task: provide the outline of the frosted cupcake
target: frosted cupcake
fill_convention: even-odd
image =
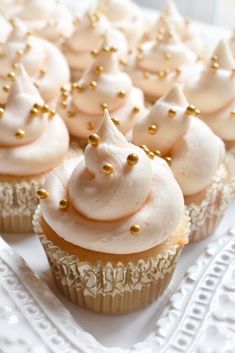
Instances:
[[[213,233],[219,221],[223,215],[229,201],[228,197],[225,193],[225,187],[227,180],[227,170],[224,164],[225,158],[225,152],[224,145],[221,139],[215,135],[207,125],[197,118],[198,110],[193,106],[188,103],[180,86],[175,85],[168,93],[154,104],[149,114],[143,119],[137,122],[133,130],[133,142],[137,145],[141,145],[147,153],[160,155],[167,160],[176,179],[182,190],[186,204],[189,208],[192,221],[192,231],[190,237],[190,242],[201,239]]]
[[[24,0],[24,1],[18,12],[17,10],[16,16],[22,20],[30,30],[32,30],[38,36],[46,39],[54,43],[59,45],[62,38],[66,37],[70,37],[73,31],[73,22],[72,15],[67,7],[61,1],[53,0]]]
[[[94,56],[96,52],[101,46],[105,35],[107,38],[107,45],[112,46],[116,48],[118,57],[124,66],[128,55],[128,44],[124,34],[112,26],[105,16],[91,13],[84,16],[76,21],[76,25],[75,30],[72,36],[63,43],[63,50],[70,67],[73,81],[78,80],[86,69],[90,67],[94,60]]]
[[[143,34],[145,27],[145,23],[142,12],[143,12],[141,8],[131,0],[101,0],[98,2],[97,11],[102,11],[105,15],[113,25],[113,26],[122,31],[125,35],[131,48],[136,47],[139,41]]]
[[[34,223],[48,257],[55,280],[60,290],[70,299],[81,306],[97,312],[117,314],[139,309],[154,301],[162,293],[169,283],[179,255],[188,238],[188,218],[185,214],[183,196],[166,162],[158,157],[151,161],[141,148],[129,143],[111,121],[106,110],[103,122],[96,134],[91,135],[84,156],[69,161],[55,171],[45,182],[44,189],[48,196],[40,201],[40,209],[36,212]]]
[[[192,72],[197,73],[202,65],[198,60],[196,54],[181,41],[177,33],[166,26],[162,32],[158,34],[156,40],[151,40],[142,44],[136,57],[131,59],[129,64],[128,71],[135,85],[143,90],[146,98],[149,102],[154,102],[163,95],[176,83],[184,83],[191,77]]]
[[[210,62],[205,65],[202,70],[199,77],[189,81],[185,89],[185,93],[189,101],[197,106],[201,112],[200,117],[216,134],[222,138],[228,147],[234,145],[235,139],[235,61],[231,50],[228,44],[225,40],[221,40],[215,50]]]
[[[144,103],[144,97],[141,90],[133,86],[132,82],[128,75],[122,71],[119,66],[115,48],[107,45],[107,37],[104,38],[103,44],[99,51],[95,53],[95,58],[91,67],[85,72],[80,80],[72,85],[71,92],[62,89],[60,105],[60,112],[63,117],[72,136],[79,139],[82,144],[87,142],[87,138],[92,132],[96,131],[103,118],[103,109],[108,108],[112,117],[122,133],[125,134],[132,129],[136,119],[141,119],[147,112]]]
[[[33,80],[39,91],[46,103],[54,106],[60,93],[60,87],[68,83],[70,79],[69,67],[62,53],[51,43],[43,39],[30,34],[22,23],[18,20],[14,22],[14,27],[7,42],[2,45],[0,59],[0,102],[5,101],[7,97],[12,79],[17,71],[19,63],[23,63],[28,73]]]
[[[32,216],[37,204],[36,192],[43,182],[47,174],[65,158],[68,150],[69,138],[66,127],[62,119],[56,114],[54,110],[45,105],[40,95],[21,65],[10,90],[7,101],[0,109],[0,231],[19,233],[32,231]]]

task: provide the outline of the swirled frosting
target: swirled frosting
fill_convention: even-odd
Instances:
[[[61,1],[55,0],[25,0],[21,8],[15,15],[20,18],[26,24],[28,28],[33,30],[35,34],[48,40],[54,42],[58,40],[62,36],[68,37],[72,34],[73,28],[73,23],[72,16],[69,10]]]
[[[81,79],[77,82],[73,88],[71,97],[64,101],[66,105],[65,110],[61,109],[61,113],[64,117],[69,130],[72,135],[85,138],[89,135],[91,131],[97,129],[103,118],[103,108],[108,107],[113,118],[119,119],[119,128],[123,133],[127,133],[133,126],[135,119],[140,118],[146,114],[146,110],[144,106],[144,98],[142,92],[133,86],[130,78],[127,74],[120,70],[115,48],[109,46],[107,37],[104,38],[103,44],[96,56],[92,65],[83,75]]]
[[[76,26],[75,30],[72,36],[64,43],[63,51],[73,72],[79,71],[77,72],[83,71],[89,67],[90,67],[93,61],[93,57],[91,55],[91,50],[98,50],[102,44],[105,34],[107,38],[107,45],[113,46],[118,49],[117,54],[120,59],[125,59],[128,54],[128,44],[126,39],[124,35],[118,30],[113,27],[106,17],[102,15],[92,14],[88,14],[78,20]]]
[[[86,148],[84,156],[69,161],[62,167],[58,169],[46,180],[45,188],[49,193],[49,197],[41,201],[42,216],[50,227],[60,236],[69,242],[87,249],[108,253],[119,254],[137,253],[151,248],[165,241],[183,220],[184,207],[183,196],[167,164],[160,158],[151,161],[142,149],[127,142],[123,135],[117,129],[110,119],[106,110],[104,119],[97,133],[100,139],[100,144],[96,147],[89,144]],[[131,165],[127,163],[127,157],[134,153],[138,159],[138,163]],[[103,173],[103,165],[110,163],[113,169],[111,174]],[[133,225],[138,225],[138,236],[133,236],[131,229]],[[60,209],[61,199],[67,200],[67,209]]]
[[[1,15],[0,16],[0,29],[1,27],[0,36],[0,44],[5,43],[11,31],[11,26],[9,22]]]
[[[129,71],[135,85],[141,88],[147,96],[150,96],[156,99],[166,93],[172,86],[175,82],[184,83],[190,77],[192,72],[198,72],[201,65],[197,60],[196,54],[187,47],[180,39],[176,32],[172,31],[170,27],[166,25],[162,33],[157,36],[157,39],[146,42],[141,45],[139,54],[136,57],[134,61],[130,64]]]
[[[143,33],[145,27],[142,13],[140,12],[142,11],[133,1],[129,0],[100,0],[97,7],[98,11],[103,12],[113,25],[124,33],[131,47],[136,46],[140,39]]]
[[[201,113],[201,117],[212,129],[212,130],[224,140],[234,140],[235,138],[235,88],[235,75],[234,71],[235,67],[235,61],[227,41],[223,39],[219,42],[209,63],[206,64],[201,71],[199,78],[189,81],[185,89],[185,93],[189,101],[200,109]]]
[[[18,73],[13,83],[4,109],[1,107],[0,130],[0,174],[22,176],[38,174],[48,171],[57,165],[65,156],[68,149],[69,139],[67,130],[61,118],[49,109],[47,113],[43,113],[44,102],[41,97],[38,91],[22,66],[20,64]]]
[[[169,93],[155,103],[150,112],[145,118],[137,122],[133,130],[133,142],[138,145],[144,144],[152,151],[159,150],[163,156],[170,156],[172,161],[171,168],[177,181],[182,189],[184,196],[194,195],[205,189],[211,182],[224,158],[225,151],[223,142],[212,131],[208,126],[199,119],[193,116],[196,110],[192,106],[188,107],[188,103],[179,85],[175,85],[169,92]],[[151,133],[154,127],[154,133]]]
[[[3,44],[1,49],[0,64],[0,100],[6,100],[8,90],[3,89],[3,85],[10,85],[11,81],[7,81],[7,73],[17,71],[18,64],[22,63],[26,69],[29,75],[33,78],[35,83],[36,83],[40,93],[45,101],[50,104],[56,100],[59,94],[61,86],[69,82],[70,76],[68,64],[60,51],[51,43],[43,39],[28,34],[27,29],[20,20],[16,22],[7,42]]]

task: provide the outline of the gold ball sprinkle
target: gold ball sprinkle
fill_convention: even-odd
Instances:
[[[72,90],[78,92],[76,93],[81,92],[83,92],[84,88],[82,87],[83,86],[77,83],[72,83]]]
[[[22,50],[18,50],[16,53],[17,56],[20,57],[24,55],[24,51],[21,49]]]
[[[94,57],[98,56],[98,51],[96,50],[92,50],[91,53],[92,56]]]
[[[168,60],[170,60],[172,58],[172,54],[169,52],[168,51],[165,55],[165,59]]]
[[[215,55],[211,57],[211,61],[213,62],[217,62],[218,60],[218,56]]]
[[[95,129],[95,125],[94,122],[88,122],[87,127],[87,128],[89,131],[93,131]]]
[[[140,112],[140,108],[136,106],[134,107],[133,107],[132,111],[135,115],[136,114]]]
[[[88,137],[88,141],[92,146],[97,147],[98,147],[101,141],[100,142],[100,138],[97,134],[93,134]]]
[[[0,108],[0,119],[3,118],[4,113],[4,109],[2,108]]]
[[[42,105],[38,104],[40,103],[35,103],[33,107],[34,108],[39,109],[37,110],[41,110],[42,109]]]
[[[66,100],[67,99],[69,95],[68,91],[63,91],[61,94],[62,99]]]
[[[211,69],[215,72],[219,69],[219,64],[217,62],[213,62],[211,65]]]
[[[30,110],[30,115],[33,116],[37,116],[39,114],[39,110],[35,107]]]
[[[119,127],[120,125],[120,121],[118,119],[114,118],[111,119],[116,127]]]
[[[136,225],[132,225],[130,228],[130,231],[132,235],[138,235],[139,234],[141,229],[139,225],[135,224]]]
[[[149,79],[150,75],[151,74],[147,71],[144,71],[143,75],[144,79],[147,79],[145,80]]]
[[[175,69],[176,75],[180,75],[182,73],[182,69],[178,68]]]
[[[201,113],[199,109],[195,109],[195,116],[197,116],[197,118],[200,114]]]
[[[144,58],[145,57],[141,54],[138,54],[136,57],[137,62],[138,61],[142,61]]]
[[[145,145],[140,145],[139,147],[145,151],[143,152],[146,152],[148,154],[150,152],[147,146]]]
[[[59,205],[60,209],[64,210],[68,208],[69,206],[69,201],[66,199],[62,199],[61,201],[60,199]]]
[[[153,160],[155,156],[154,152],[150,152],[152,151],[148,152],[148,157],[152,160]]]
[[[170,167],[172,164],[172,158],[170,157],[164,157],[165,160],[168,164]]]
[[[126,96],[126,92],[123,90],[122,90],[118,92],[118,97],[123,98]]]
[[[169,108],[168,115],[170,118],[174,118],[176,115],[176,110],[172,108],[170,110]]]
[[[155,156],[160,157],[161,157],[161,153],[160,150],[156,150],[153,152]]]
[[[186,109],[186,115],[191,116],[189,115],[194,115],[195,113],[196,108],[195,107],[194,105],[189,105]]]
[[[107,103],[101,103],[100,106],[103,111],[108,108],[108,107]]]
[[[137,164],[139,160],[139,159],[138,155],[134,153],[132,153],[128,155],[127,158],[127,163],[132,166]]]
[[[73,118],[75,116],[75,112],[70,110],[67,112],[67,117],[69,118]]]
[[[102,73],[104,70],[103,66],[97,66],[95,70],[95,73],[98,75],[102,74]]]
[[[4,93],[5,92],[9,92],[10,88],[10,86],[8,85],[4,85],[3,88]]]
[[[233,112],[232,110],[230,114],[234,117],[235,117],[235,110],[233,110]]]
[[[95,89],[97,86],[97,82],[95,81],[91,81],[89,85],[92,89]]]
[[[149,126],[148,129],[148,133],[152,135],[156,134],[157,132],[157,128],[158,130],[157,125],[153,124]]]
[[[10,80],[14,80],[15,78],[15,73],[14,72],[10,72],[7,74],[7,78]]]
[[[48,118],[51,119],[56,115],[56,113],[55,109],[50,109],[48,113]]]
[[[38,188],[37,194],[38,198],[43,199],[44,199],[48,198],[49,194],[49,192],[42,188],[40,188],[39,190]]]
[[[50,109],[50,107],[46,104],[42,106],[42,112],[45,113],[49,113]]]
[[[113,167],[111,163],[106,163],[102,166],[102,170],[104,174],[109,175],[113,173]]]
[[[12,68],[15,70],[18,70],[19,66],[19,63],[15,62],[12,64]]]
[[[21,129],[18,129],[15,134],[15,136],[17,139],[21,139],[25,137],[25,131]]]
[[[67,105],[66,101],[62,101],[61,103],[60,101],[60,105],[62,109],[67,109]]]

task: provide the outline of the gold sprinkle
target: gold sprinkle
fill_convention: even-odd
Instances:
[[[163,158],[165,159],[165,160],[168,164],[170,167],[172,164],[172,158],[168,156]]]
[[[30,115],[33,116],[37,116],[39,114],[39,110],[35,107],[30,110]]]
[[[40,188],[39,190],[38,188],[37,194],[38,198],[43,199],[44,199],[48,198],[49,194],[50,193],[46,190],[42,188]]]
[[[186,115],[188,116],[196,114],[195,113],[195,112],[196,109],[194,105],[189,105],[186,109]]]
[[[233,110],[233,112],[232,110],[230,114],[234,117],[235,117],[235,110]]]
[[[10,88],[10,86],[9,85],[5,85],[4,84],[3,89],[5,92],[9,92]]]
[[[149,79],[150,75],[151,74],[147,71],[144,71],[143,75],[144,79]]]
[[[3,118],[4,112],[4,108],[0,108],[0,119]]]
[[[38,104],[40,103],[35,103],[33,106],[33,108],[35,108],[39,110],[43,109],[42,108],[42,105]]]
[[[81,84],[75,83],[73,83],[72,86],[72,90],[78,92],[76,93],[80,92],[83,92],[84,89]]]
[[[111,45],[110,50],[113,54],[114,53],[118,51],[118,49],[116,47],[112,46]]]
[[[235,76],[235,69],[232,69],[231,72],[232,76]]]
[[[91,81],[89,85],[92,89],[95,89],[97,86],[97,82],[95,81]]]
[[[141,54],[138,54],[136,57],[137,61],[142,61],[144,58],[145,57]]]
[[[148,152],[148,157],[152,160],[153,160],[155,156],[154,152],[150,152],[152,151]]]
[[[28,43],[27,43],[25,48],[27,49],[25,50],[29,50],[32,49],[32,45]]]
[[[12,64],[12,68],[16,71],[17,71],[19,67],[19,63],[16,62]]]
[[[99,136],[97,135],[99,134],[91,134],[93,135],[89,135],[88,140],[89,143],[94,147],[98,147],[101,141]]]
[[[69,201],[66,199],[62,199],[61,201],[60,199],[59,205],[60,209],[64,210],[68,209],[69,205]]]
[[[120,125],[120,121],[118,119],[114,118],[111,119],[116,127],[119,127]]]
[[[95,72],[97,75],[101,75],[104,70],[103,66],[97,66],[95,70]]]
[[[106,163],[102,166],[102,170],[104,174],[109,175],[113,173],[113,167],[111,163]]]
[[[200,114],[201,113],[199,109],[195,109],[195,116],[197,116],[197,118]]]
[[[126,66],[127,64],[127,60],[125,59],[120,59],[119,62],[121,65]]]
[[[160,32],[158,35],[157,33],[156,40],[161,42],[162,40],[163,42],[164,37]]]
[[[62,99],[66,100],[67,99],[69,95],[68,91],[63,91],[61,94]]]
[[[177,75],[180,75],[182,73],[182,69],[178,68],[176,68],[175,71]]]
[[[39,76],[40,78],[44,77],[47,73],[46,69],[41,69],[39,72]]]
[[[170,60],[172,58],[172,54],[170,52],[166,52],[168,53],[165,53],[165,58],[166,60]]]
[[[97,50],[93,50],[92,49],[91,54],[93,57],[97,57],[98,55],[98,51]]]
[[[14,80],[15,78],[15,73],[14,72],[10,72],[7,74],[7,78],[10,80]]]
[[[170,118],[174,118],[176,115],[176,110],[172,108],[171,107],[168,111],[168,115]]]
[[[126,92],[123,90],[122,90],[118,92],[118,97],[123,98],[126,96]]]
[[[48,117],[50,121],[51,118],[52,120],[53,118],[56,114],[56,111],[54,109],[50,109],[48,113]]]
[[[95,129],[95,124],[92,122],[88,122],[87,127],[88,130],[91,131]]]
[[[219,64],[217,62],[213,62],[211,65],[211,68],[213,72],[217,72],[217,71],[219,68]]]
[[[140,112],[140,108],[136,106],[134,108],[133,106],[132,113],[136,114]]]
[[[132,166],[137,164],[139,160],[139,159],[138,155],[134,153],[132,153],[128,155],[127,158],[127,163]]]
[[[100,106],[103,111],[108,108],[108,107],[107,103],[101,103]]]
[[[141,229],[139,225],[135,224],[136,225],[132,225],[130,228],[130,231],[132,235],[138,235],[140,233],[140,229]]]
[[[63,109],[67,109],[67,105],[66,101],[62,101],[60,104],[61,108]]]
[[[215,55],[211,57],[211,61],[213,62],[217,62],[218,60],[218,56]]]
[[[67,117],[70,118],[74,117],[75,116],[75,112],[70,110],[67,112]]]
[[[18,129],[15,134],[15,136],[17,139],[21,139],[25,137],[25,131],[21,129]]]
[[[143,52],[144,51],[143,46],[138,46],[138,51]]]
[[[157,132],[157,128],[158,130],[157,125],[153,124],[149,126],[148,129],[148,133],[152,135],[156,134]]]
[[[105,53],[110,53],[111,52],[111,48],[108,46],[106,46],[102,48],[102,51]]]
[[[147,146],[145,145],[140,145],[139,147],[144,150],[147,154],[150,152]]]
[[[17,51],[16,54],[19,58],[20,57],[24,55],[24,51],[21,49]]]
[[[161,152],[158,150],[156,150],[153,152],[155,156],[160,157],[161,157]]]
[[[160,74],[158,74],[160,79],[165,79],[167,75],[167,71],[165,70],[163,70],[158,73]]]
[[[68,90],[66,86],[61,86],[60,90],[62,91],[60,92],[67,92]]]
[[[45,113],[49,113],[50,109],[50,107],[46,104],[42,106],[42,112]]]

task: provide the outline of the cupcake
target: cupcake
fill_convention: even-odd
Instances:
[[[126,37],[131,48],[136,47],[139,41],[143,34],[145,27],[145,23],[143,15],[143,11],[141,7],[140,7],[131,0],[100,0],[97,7],[97,11],[105,14],[105,15],[113,25],[115,27],[124,33]]]
[[[188,103],[180,86],[175,85],[167,94],[155,103],[147,116],[141,120],[137,121],[133,131],[133,143],[137,145],[141,145],[147,153],[160,155],[167,160],[176,179],[182,191],[192,219],[192,229],[189,240],[192,242],[203,238],[213,233],[227,206],[230,200],[225,188],[227,181],[228,173],[225,163],[225,153],[224,144],[220,138],[216,136],[208,126],[194,115],[198,115],[198,110],[193,106]]]
[[[235,61],[231,50],[227,42],[223,38],[219,43],[216,48],[210,61],[202,69],[199,77],[196,77],[189,80],[185,88],[185,94],[190,103],[194,104],[201,111],[200,118],[222,139],[223,139],[227,146],[233,146],[235,143]]]
[[[55,105],[60,91],[60,87],[68,83],[70,79],[69,67],[62,53],[51,43],[43,39],[30,34],[22,22],[16,19],[13,23],[14,27],[7,41],[1,46],[0,65],[0,102],[6,100],[10,87],[11,82],[20,63],[24,65],[30,77],[33,78],[35,84],[39,90],[40,94],[47,104]]]
[[[28,232],[32,231],[32,216],[37,204],[36,192],[43,182],[46,176],[52,169],[63,161],[68,150],[69,138],[66,127],[62,119],[56,114],[54,110],[49,108],[44,102],[36,88],[22,66],[20,65],[10,90],[8,98],[5,104],[1,105],[0,112],[0,225],[0,231],[17,233]]]
[[[179,255],[188,238],[189,221],[184,209],[184,203],[182,193],[165,161],[157,157],[153,160],[149,159],[142,149],[129,143],[111,121],[106,109],[105,117],[97,133],[89,137],[89,144],[85,150],[84,156],[68,161],[47,178],[44,187],[48,197],[40,200],[40,208],[36,212],[34,219],[35,230],[40,235],[43,246],[47,254],[51,269],[58,287],[65,296],[82,307],[101,313],[117,314],[135,310],[145,306],[160,296],[169,283]]]
[[[86,69],[92,65],[94,58],[91,54],[96,52],[102,44],[105,34],[107,38],[107,45],[111,45],[118,49],[117,53],[118,57],[123,64],[125,65],[128,54],[128,43],[123,33],[113,27],[104,15],[88,13],[81,18],[76,20],[76,25],[74,33],[71,37],[64,41],[63,48],[64,55],[65,55],[70,67],[73,81],[78,80]]]
[[[165,25],[167,24],[171,26],[173,30],[177,33],[184,44],[192,50],[198,55],[203,55],[203,49],[204,49],[202,41],[200,34],[200,31],[195,23],[191,22],[189,18],[184,18],[179,12],[174,1],[173,0],[169,0],[166,6],[160,14],[159,18],[157,20],[149,33],[147,31],[147,38],[155,39],[157,34],[157,33],[161,33],[162,29],[164,30]]]
[[[99,51],[95,53],[94,61],[89,69],[85,71],[81,79],[72,85],[71,92],[66,90],[62,90],[60,105],[60,110],[61,116],[63,116],[72,137],[78,138],[81,144],[87,143],[87,139],[91,132],[96,131],[103,118],[103,109],[108,108],[112,117],[122,133],[125,134],[132,129],[135,120],[145,116],[147,112],[144,103],[144,97],[141,90],[133,86],[132,82],[128,75],[121,70],[118,63],[118,59],[115,48],[107,44],[108,40],[106,36]]]
[[[201,63],[198,60],[197,55],[182,42],[178,34],[167,25],[156,37],[156,39],[145,42],[139,48],[139,53],[134,57],[133,55],[129,63],[128,71],[135,85],[143,90],[146,98],[149,102],[154,103],[158,98],[167,93],[168,90],[176,83],[184,83],[191,77],[192,72],[197,73],[201,67]]]
[[[38,36],[46,39],[54,43],[59,45],[63,37],[70,37],[73,31],[73,20],[72,15],[67,7],[62,2],[55,0],[24,0],[24,2],[19,10],[15,15],[23,21],[30,30],[33,30],[34,34]]]

